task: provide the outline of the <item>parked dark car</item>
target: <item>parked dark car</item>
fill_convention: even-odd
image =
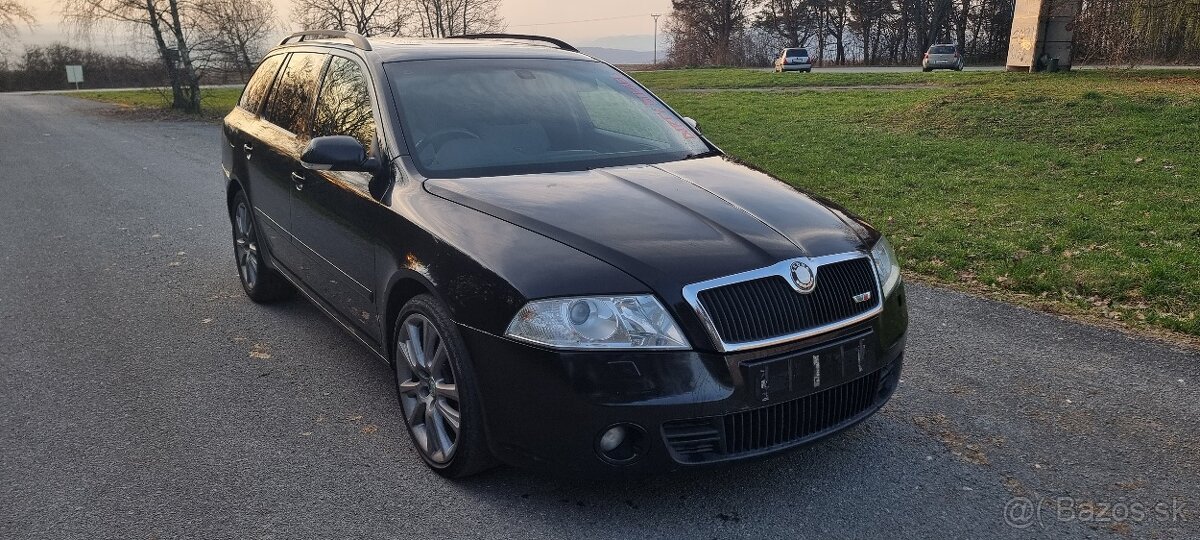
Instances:
[[[555,39],[532,36],[477,36],[440,40],[367,39],[344,31],[294,34],[268,53],[223,126],[223,160],[237,265],[248,297],[266,303],[299,291],[394,368],[401,409],[419,457],[441,475],[460,478],[499,462],[571,472],[662,471],[766,455],[817,440],[866,419],[889,399],[899,380],[908,321],[904,289],[893,251],[878,231],[840,207],[730,160],[701,135],[694,122],[680,116],[633,79]]]

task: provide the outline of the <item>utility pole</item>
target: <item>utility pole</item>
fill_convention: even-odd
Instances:
[[[659,13],[650,14],[654,21],[654,60],[653,62],[656,66],[657,62],[657,41],[658,21],[661,14]]]

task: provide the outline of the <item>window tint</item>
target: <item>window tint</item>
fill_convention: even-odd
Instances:
[[[801,48],[797,49],[788,49],[786,53],[786,57],[807,57],[808,55],[806,49]]]
[[[375,125],[367,79],[359,65],[351,60],[334,56],[331,61],[317,102],[313,136],[347,135],[358,139],[370,153],[376,134]]]
[[[301,134],[306,131],[313,96],[325,55],[317,53],[296,53],[291,55],[283,72],[270,95],[265,115],[267,120],[293,133]]]
[[[242,108],[254,113],[257,113],[270,88],[272,82],[285,56],[281,54],[266,58],[260,65],[245,87],[238,105]]]

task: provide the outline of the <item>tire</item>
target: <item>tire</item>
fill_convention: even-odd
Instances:
[[[238,268],[239,278],[246,295],[254,302],[265,304],[289,298],[295,293],[295,288],[279,273],[266,265],[257,234],[259,229],[254,219],[252,208],[244,192],[239,190],[235,195],[230,207],[230,215],[234,245],[235,262]]]
[[[484,431],[482,407],[475,376],[466,348],[448,312],[439,302],[429,295],[420,295],[409,301],[401,310],[396,320],[393,353],[395,380],[402,415],[415,451],[425,464],[440,475],[452,479],[468,477],[495,466],[496,462],[489,451]]]

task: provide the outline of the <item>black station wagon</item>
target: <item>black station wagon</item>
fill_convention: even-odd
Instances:
[[[438,40],[368,39],[347,32],[309,31],[291,36],[267,54],[223,126],[223,161],[237,265],[245,292],[255,302],[269,302],[299,291],[394,368],[400,407],[418,455],[444,477],[463,477],[499,462],[575,473],[663,471],[767,455],[830,435],[868,417],[889,400],[899,381],[908,320],[903,286],[893,250],[879,232],[848,211],[727,158],[701,134],[695,122],[680,116],[632,78],[558,40],[537,36],[487,35]]]

